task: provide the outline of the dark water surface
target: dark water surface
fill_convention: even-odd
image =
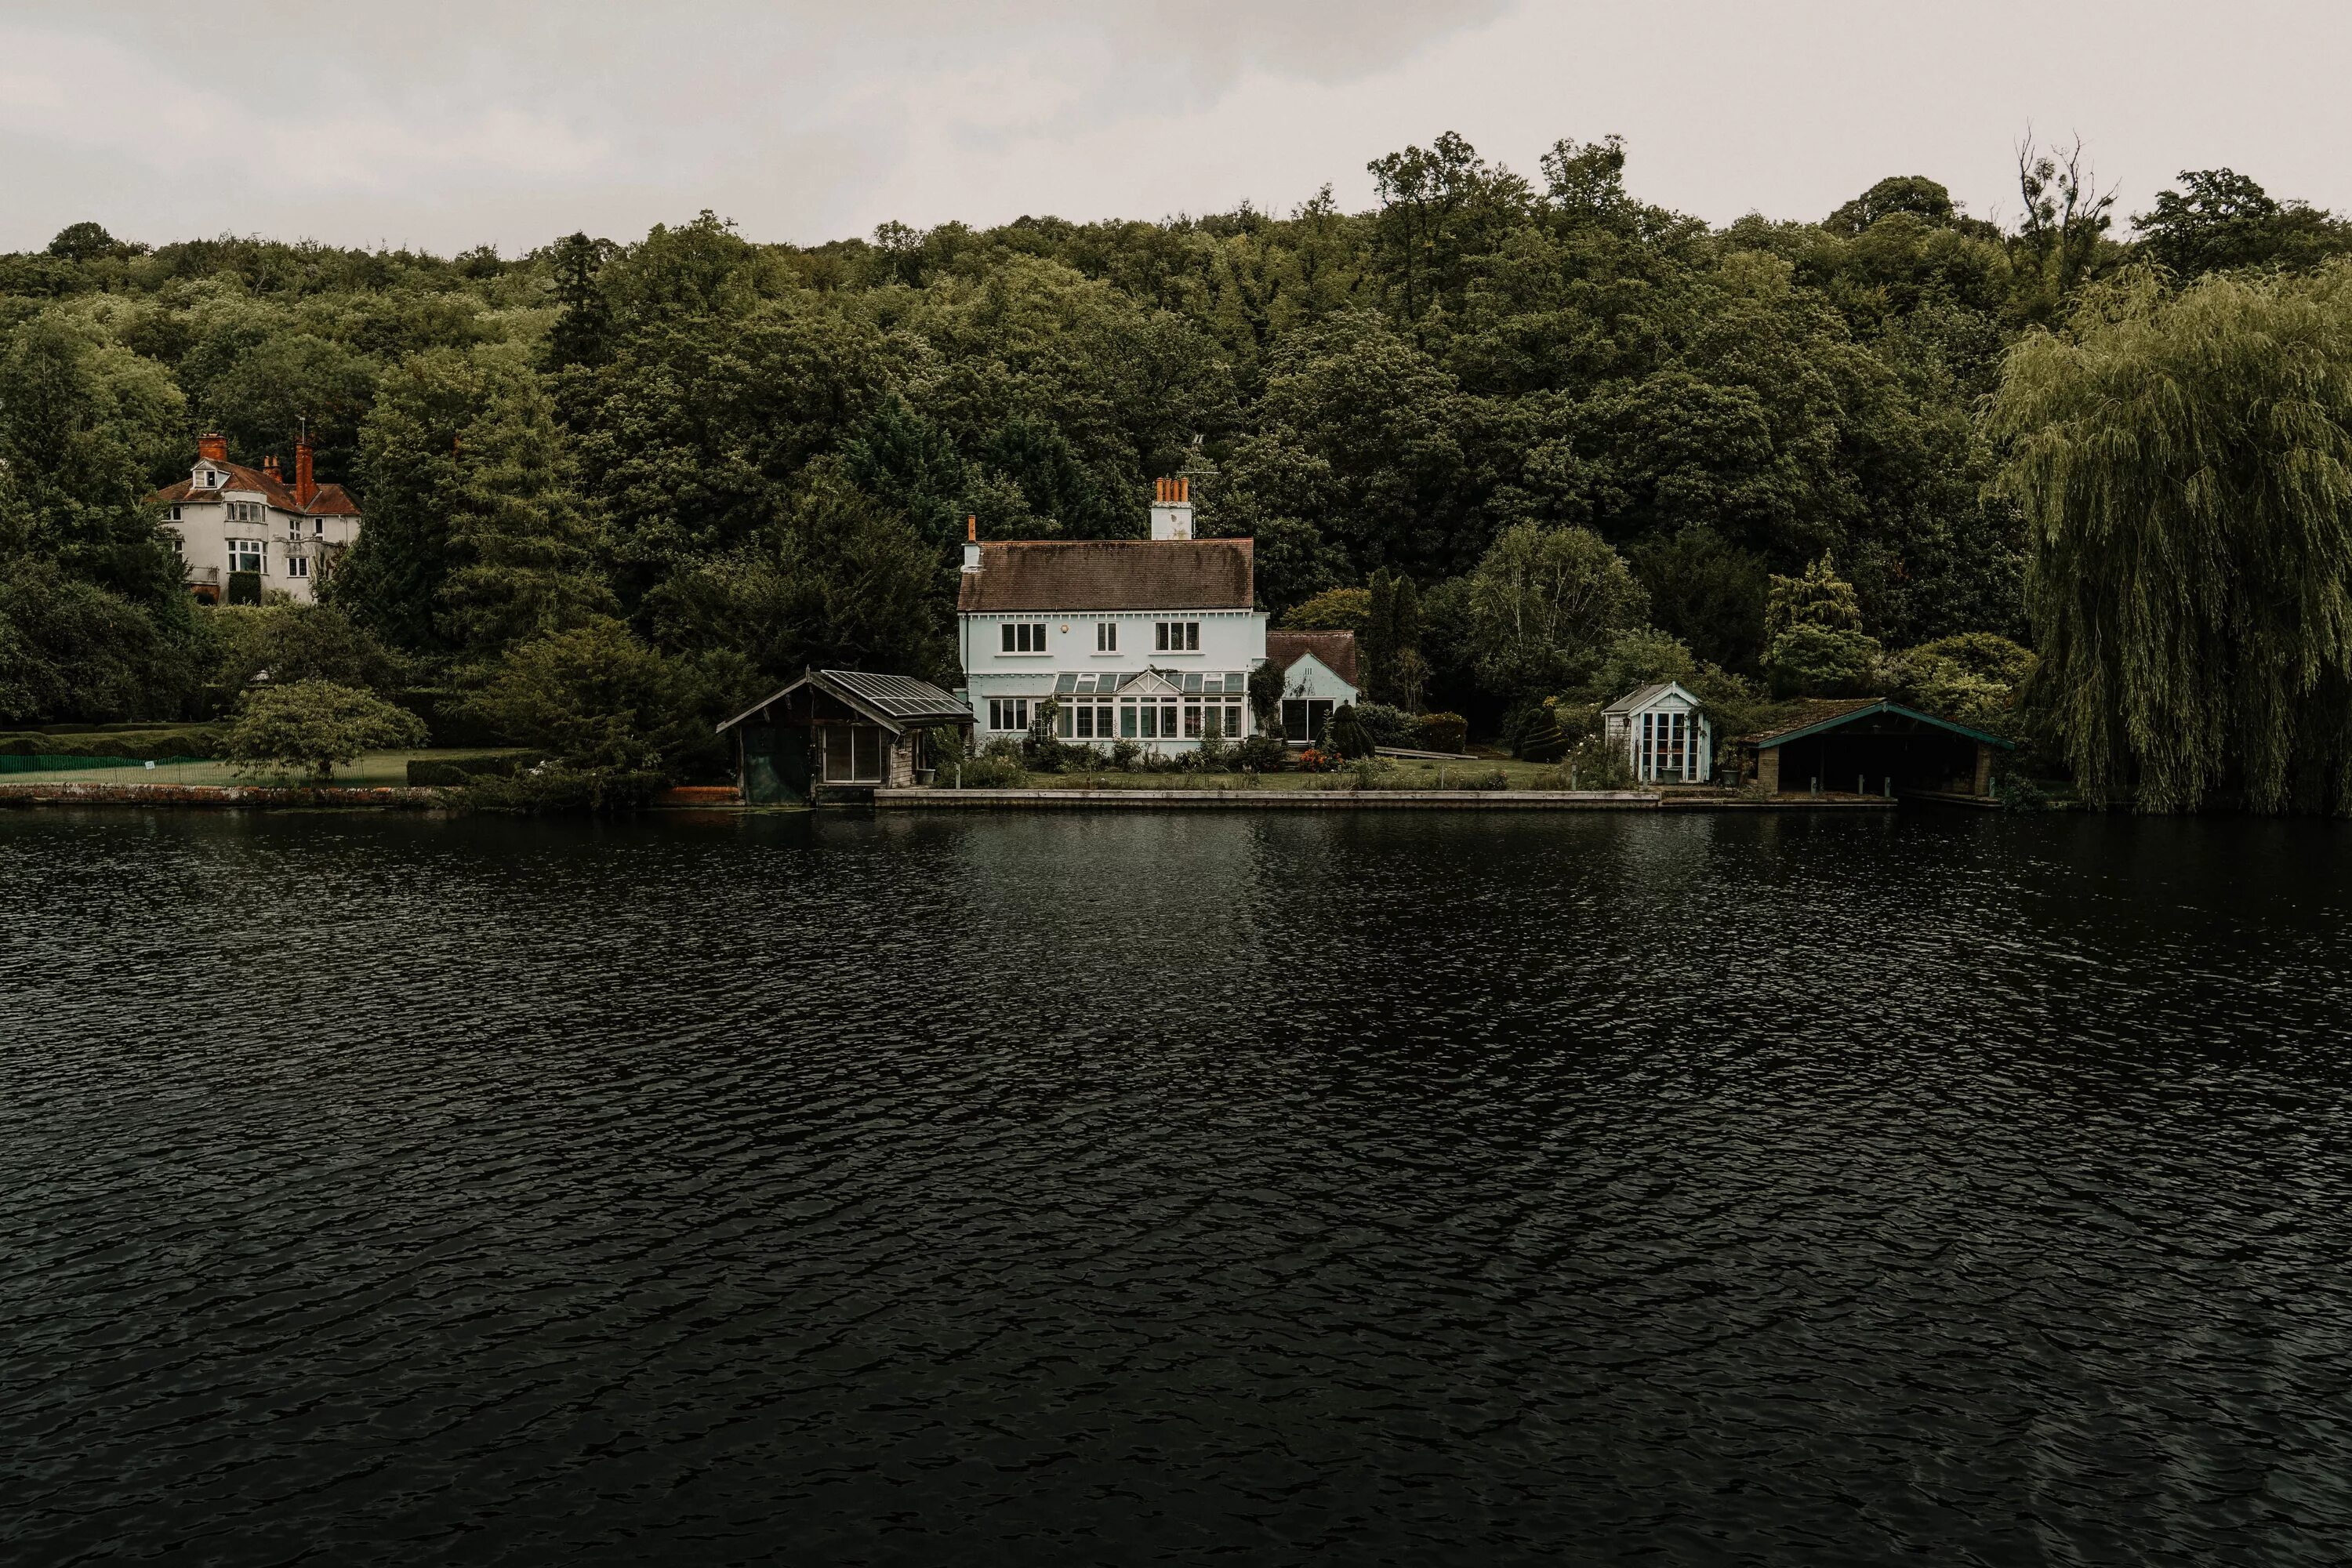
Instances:
[[[623,825],[0,813],[0,1562],[348,1563],[2345,1563],[2352,1549],[2352,831],[2336,825],[2071,819],[1150,815],[875,820],[855,816]]]

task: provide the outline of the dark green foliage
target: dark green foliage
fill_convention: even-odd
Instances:
[[[1556,142],[1530,183],[1449,132],[1373,160],[1378,206],[1349,215],[1323,193],[1281,217],[1251,208],[1156,223],[1028,217],[986,231],[952,222],[804,247],[754,243],[711,212],[621,245],[575,233],[511,260],[479,246],[454,258],[230,237],[148,250],[78,223],[40,253],[0,258],[0,574],[54,573],[54,605],[13,601],[0,636],[0,694],[30,717],[185,711],[219,659],[142,497],[186,472],[194,431],[216,426],[249,464],[312,436],[322,477],[360,494],[368,526],[324,591],[421,684],[471,691],[503,680],[515,654],[616,622],[704,707],[818,661],[951,679],[956,549],[970,514],[987,538],[1139,536],[1149,479],[1181,469],[1195,479],[1202,536],[1254,539],[1257,606],[1287,625],[1356,629],[1372,700],[1461,710],[1475,728],[1680,661],[1729,705],[1759,700],[1724,671],[1810,692],[1893,688],[2015,721],[2080,699],[2073,656],[2019,690],[1948,648],[1958,635],[2028,638],[2026,562],[2053,563],[2046,495],[1990,481],[2042,430],[1982,412],[2011,363],[2045,365],[2115,306],[2075,312],[2136,252],[2183,280],[2255,269],[2305,274],[2347,247],[2344,225],[2225,169],[2185,173],[2122,246],[2082,149],[2020,149],[2017,222],[2008,230],[1968,215],[1924,174],[1882,179],[1817,225],[1746,218],[1721,230],[1639,200],[1618,138]],[[2317,686],[2231,721],[2293,755],[2294,799],[2313,798],[2331,710]],[[1767,583],[1832,555],[1853,612],[1766,624]],[[536,791],[601,797],[699,753],[634,742]],[[2040,580],[2032,641],[2090,635],[2091,587],[2059,605]],[[2256,457],[2212,469],[2237,486],[2312,446],[2244,437]],[[2131,731],[2115,686],[2095,686],[2108,734]],[[2085,549],[2081,570],[2128,579],[2132,560]],[[2238,798],[2229,770],[2202,798]],[[2325,552],[2287,545],[2298,571]]]
[[[0,755],[101,758],[158,761],[209,758],[217,754],[222,731],[218,725],[128,725],[83,730],[62,728],[0,734]]]
[[[282,604],[267,607],[226,608],[209,613],[211,634],[220,651],[210,679],[232,695],[260,680],[279,685],[315,679],[388,695],[397,689],[404,674],[398,660],[372,635],[335,606]]]
[[[1370,700],[1409,710],[1419,708],[1428,682],[1428,666],[1420,647],[1423,628],[1419,594],[1411,579],[1396,573],[1374,573],[1369,592],[1366,625],[1359,638],[1366,692]]]
[[[1342,704],[1333,711],[1327,728],[1327,735],[1318,739],[1328,741],[1329,749],[1341,758],[1353,759],[1371,756],[1380,743],[1352,704]]]
[[[1368,635],[1371,618],[1371,599],[1370,590],[1359,587],[1328,589],[1292,607],[1280,620],[1286,630],[1349,630],[1362,639]]]
[[[44,562],[0,563],[0,721],[18,722],[68,720],[92,721],[177,715],[191,699],[200,678],[188,637],[173,637],[136,604]]]
[[[2184,189],[2158,192],[2150,212],[2133,218],[2147,258],[2186,281],[2213,271],[2249,267],[2307,267],[2352,250],[2352,227],[2305,204],[2277,202],[2256,181],[2225,168],[2179,172]]]
[[[1862,631],[1863,619],[1853,584],[1839,577],[1826,554],[1796,577],[1774,575],[1770,583],[1767,617],[1768,644],[1761,662],[1774,695],[1784,697],[1839,697],[1868,695],[1878,682],[1879,644]]]
[[[2213,276],[2175,295],[2147,276],[2127,279],[2086,305],[2066,336],[2035,335],[2011,356],[1995,418],[2014,444],[2006,482],[2031,523],[2032,560],[2027,596],[2052,719],[2077,781],[2092,797],[2127,792],[2146,809],[2177,812],[2223,800],[2264,812],[2297,807],[2352,811],[2352,272],[2339,264],[2308,279]]]
[[[1418,749],[1455,753],[1463,752],[1467,738],[1467,724],[1463,715],[1441,711],[1420,714],[1417,735],[1412,744]]]
[[[461,787],[484,779],[515,777],[530,759],[513,753],[503,753],[411,760],[406,765],[406,783],[415,787]]]
[[[1659,629],[1681,640],[1700,658],[1735,670],[1754,671],[1764,643],[1767,569],[1762,557],[1729,545],[1711,530],[1700,526],[1646,542],[1628,552],[1629,563],[1648,594],[1651,620]]]
[[[709,693],[698,690],[691,672],[642,642],[619,622],[604,620],[523,643],[508,651],[469,705],[481,721],[515,743],[542,748],[567,769],[591,778],[604,776],[626,794],[638,777],[665,775],[708,746]]]
[[[1420,730],[1418,715],[1402,709],[1367,700],[1349,706],[1352,721],[1375,747],[1412,747],[1418,745]]]
[[[427,738],[422,721],[413,713],[367,691],[322,680],[307,680],[247,691],[221,738],[220,754],[251,767],[299,771],[321,783],[331,781],[334,766],[352,761],[367,751],[420,747]]]

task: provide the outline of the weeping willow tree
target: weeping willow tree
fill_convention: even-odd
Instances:
[[[2010,353],[1993,413],[1994,428],[2012,444],[2002,483],[2025,511],[2031,536],[2026,602],[2058,731],[2078,780],[2093,796],[2128,791],[2142,810],[2169,812],[2229,802],[2254,811],[2352,810],[2352,268],[2299,279],[2215,276],[2178,292],[2141,272],[2095,294],[2063,335],[2035,332]]]

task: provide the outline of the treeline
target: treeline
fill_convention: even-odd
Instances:
[[[962,516],[993,537],[1139,536],[1151,477],[1192,473],[1204,532],[1255,537],[1261,599],[1281,615],[1368,627],[1384,700],[1465,711],[1478,731],[1542,746],[1617,682],[1678,674],[1733,718],[1774,698],[1893,689],[2014,731],[2092,784],[2163,805],[2344,804],[2322,716],[2348,655],[2333,620],[2346,520],[2330,469],[2346,367],[2336,322],[2352,226],[2223,170],[2184,174],[2125,235],[2076,152],[2020,154],[2020,221],[2007,229],[1966,215],[1933,180],[1888,178],[1813,224],[1748,218],[1719,230],[1632,195],[1619,142],[1559,143],[1524,176],[1450,135],[1373,161],[1379,205],[1127,222],[905,228],[806,248],[753,243],[711,214],[624,245],[576,234],[514,259],[481,248],[451,259],[233,237],[148,248],[77,224],[39,254],[0,258],[0,722],[186,717],[235,700],[254,673],[435,693],[443,710],[560,750],[583,769],[689,769],[708,718],[815,662],[952,678],[951,599]],[[307,424],[322,475],[360,493],[367,527],[316,612],[209,613],[192,605],[142,495],[185,471],[199,431],[219,429],[240,462],[285,454]],[[2217,428],[2097,429],[2124,378],[2200,374],[2194,351],[2105,352],[2114,335],[2263,331],[2265,310],[2303,313],[2300,436],[2228,423],[2226,397],[2190,401]],[[2180,520],[2118,553],[2119,510]],[[2197,577],[2196,604],[2160,609],[2166,573]],[[2313,570],[2321,586],[2282,604],[2262,585]]]

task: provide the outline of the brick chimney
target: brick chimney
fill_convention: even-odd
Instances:
[[[218,463],[226,463],[226,437],[215,432],[208,432],[199,437],[199,456],[202,460]]]
[[[313,449],[306,430],[297,440],[294,492],[299,504],[307,507],[317,491],[313,465]]]
[[[265,457],[263,463],[263,472],[269,479],[282,481],[278,459],[275,454]]]
[[[1193,536],[1193,513],[1189,496],[1189,478],[1160,479],[1155,481],[1155,499],[1151,510],[1151,538],[1156,541],[1190,541]]]
[[[981,548],[976,540],[976,513],[967,517],[967,538],[964,547],[962,572],[976,573],[981,572]]]

